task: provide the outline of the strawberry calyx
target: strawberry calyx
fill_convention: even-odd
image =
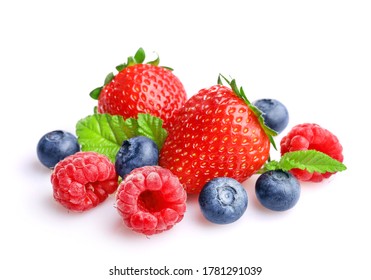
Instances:
[[[139,64],[143,64],[145,60],[146,56],[145,52],[143,48],[139,48],[135,54],[134,56],[129,56],[126,63],[123,63],[115,67],[118,72],[119,72],[125,69],[125,68]],[[95,88],[95,89],[90,92],[90,97],[96,100],[98,100],[100,94],[104,86],[105,86],[109,83],[114,79],[115,75],[112,71],[105,78],[103,86]],[[172,71],[173,69],[169,67],[163,66],[159,66],[160,60],[159,56],[157,55],[156,59],[153,60],[145,63],[155,66],[157,66],[168,69],[168,70]]]
[[[219,85],[223,85],[223,80],[229,85],[234,93],[241,99],[246,103],[251,110],[256,116],[262,128],[268,137],[273,147],[277,150],[277,148],[273,137],[279,134],[274,130],[270,128],[266,125],[264,121],[263,112],[261,111],[249,101],[242,87],[238,87],[235,79],[229,80],[224,76],[221,74],[219,74],[218,79],[218,83]]]
[[[144,52],[143,48],[139,48],[137,52],[136,52],[134,56],[131,56],[127,58],[127,62],[125,63],[119,64],[121,65],[116,66],[116,70],[120,72],[121,71],[126,68],[137,64],[143,64],[145,60],[146,56],[145,51]],[[148,64],[156,66],[159,66],[159,62],[160,62],[159,56],[156,56],[158,57],[154,60],[146,63]]]

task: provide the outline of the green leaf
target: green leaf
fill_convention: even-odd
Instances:
[[[124,63],[121,64],[117,66],[116,65],[116,70],[119,72],[126,68],[128,66]]]
[[[100,94],[102,89],[103,89],[103,87],[100,87],[96,88],[92,91],[91,91],[89,95],[91,95],[89,96],[95,100],[98,100]]]
[[[115,162],[115,158],[124,140],[137,136],[146,136],[150,138],[159,145],[159,149],[161,148],[166,138],[167,134],[166,130],[162,126],[162,120],[147,114],[139,114],[138,119],[131,118],[124,120],[122,116],[105,114],[94,114],[78,121],[76,125],[76,134],[82,151],[94,151],[105,155],[113,162]]]
[[[95,100],[98,100],[100,94],[104,86],[106,85],[113,80],[114,76],[115,77],[113,73],[112,72],[108,74],[105,79],[104,84],[103,86],[95,88],[94,90],[89,93],[90,97]]]
[[[154,66],[158,66],[160,62],[160,59],[158,55],[155,60],[147,62],[147,64],[153,65]],[[172,70],[171,67],[170,69]],[[165,66],[164,68],[166,68]]]
[[[322,173],[343,171],[346,170],[346,166],[342,163],[336,160],[324,153],[314,150],[305,150],[303,151],[297,151],[285,153],[280,160],[280,166],[285,170],[289,170],[294,168],[298,168],[304,170],[306,170],[311,173],[316,172]]]
[[[170,71],[173,71],[174,69],[170,67],[166,66],[161,66],[161,67]]]
[[[127,67],[132,66],[136,64],[136,63],[133,57],[131,56],[127,58],[126,68]]]
[[[106,85],[112,81],[115,76],[112,72],[108,74],[105,79],[104,84],[105,85]]]
[[[119,116],[113,116],[106,114],[94,114],[83,119],[79,121],[76,125],[76,134],[78,138],[78,142],[80,143],[82,151],[94,151],[105,155],[113,162],[115,161],[115,157],[122,143],[127,137],[125,133],[123,128],[125,125],[123,118]]]
[[[268,161],[264,166],[263,170],[257,173],[264,173],[265,171],[274,170],[282,169],[279,162],[275,160],[271,160],[273,161]]]
[[[138,133],[151,139],[156,143],[159,149],[161,149],[164,143],[167,136],[167,132],[166,130],[162,128],[163,121],[159,118],[156,118],[148,114],[138,114]]]
[[[288,152],[283,155],[279,161],[273,160],[266,163],[262,169],[257,172],[259,173],[263,173],[270,170],[281,170],[288,171],[295,168],[305,170],[311,173],[316,172],[322,173],[331,172],[331,173],[343,171],[347,169],[345,165],[341,162],[336,160],[324,153],[320,152],[316,150],[304,150],[302,151],[298,151]]]
[[[145,58],[145,53],[143,49],[144,48],[139,48],[135,55],[134,54],[134,59],[137,64],[140,64],[144,62]]]
[[[139,135],[138,132],[138,123],[136,119],[132,118],[129,118],[124,121],[124,125],[125,124],[122,128],[125,135],[125,140]]]
[[[322,173],[331,172],[336,172],[343,171],[347,169],[345,165],[341,162],[332,158],[324,153],[314,150],[308,150],[304,151],[297,151],[285,153],[281,158],[279,162],[279,168],[287,171],[294,168],[298,168],[304,170],[306,170],[311,173],[316,172]]]

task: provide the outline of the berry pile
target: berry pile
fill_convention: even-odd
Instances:
[[[255,195],[262,206],[273,211],[287,211],[296,205],[301,194],[300,181],[319,182],[346,168],[343,162],[342,146],[335,135],[317,124],[307,123],[294,126],[280,141],[281,158],[277,161],[269,159],[271,146],[277,149],[274,138],[285,130],[289,122],[288,109],[278,100],[264,98],[250,103],[242,87],[238,87],[236,82],[219,75],[218,83],[200,91],[188,99],[182,83],[172,72],[171,68],[159,66],[159,58],[145,63],[145,52],[140,48],[135,55],[128,58],[127,62],[116,66],[117,74],[109,73],[102,86],[93,90],[89,95],[98,101],[94,114],[78,121],[76,125],[76,136],[68,132],[58,130],[45,134],[37,145],[37,155],[41,163],[52,171],[51,179],[54,200],[69,210],[80,212],[94,208],[106,200],[109,195],[115,194],[115,206],[125,225],[131,230],[147,235],[157,234],[169,230],[183,219],[188,195],[197,195],[200,211],[207,221],[217,224],[228,224],[239,220],[248,208],[248,195],[242,183],[255,174],[259,175],[255,185]]]

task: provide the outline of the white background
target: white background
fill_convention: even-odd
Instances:
[[[225,279],[229,277],[201,276],[203,266],[262,266],[263,273],[254,279],[370,279],[370,233],[369,131],[369,102],[365,99],[371,92],[371,11],[369,1],[352,0],[272,1],[162,1],[35,1],[2,1],[0,5],[1,153],[0,253],[2,258],[0,278],[7,279],[161,279],[154,276],[109,276],[109,269],[114,267],[155,268],[190,268],[201,271],[195,276],[175,277],[171,279]],[[200,89],[215,84],[219,73],[233,77],[243,86],[250,100],[266,97],[277,98],[289,107],[290,123],[283,135],[294,125],[305,122],[318,123],[338,136],[343,146],[347,170],[320,184],[302,184],[302,194],[298,204],[289,212],[275,213],[263,209],[256,200],[254,192],[255,176],[244,183],[249,195],[249,206],[244,216],[234,224],[223,226],[211,225],[201,217],[196,198],[190,198],[185,219],[170,231],[148,238],[125,229],[113,205],[113,196],[98,207],[86,213],[70,213],[53,201],[49,172],[36,159],[36,144],[44,133],[58,128],[74,132],[76,121],[92,113],[96,104],[88,95],[92,89],[102,84],[106,75],[135,51],[142,46],[153,59],[155,50],[160,56],[162,65],[171,66],[184,85],[190,97]],[[237,276],[232,279],[245,279],[249,277]],[[277,152],[271,155],[277,160]]]

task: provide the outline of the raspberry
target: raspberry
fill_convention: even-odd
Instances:
[[[96,206],[104,200],[118,188],[118,177],[115,171],[115,167],[106,156],[93,152],[79,152],[65,158],[57,164],[51,176],[51,180],[53,187],[53,195],[56,201],[68,209],[80,212],[88,210]]]
[[[178,178],[172,174],[170,170],[157,166],[146,166],[137,168],[130,172],[121,183],[116,194],[116,203],[117,209],[125,224],[134,231],[148,235],[157,234],[170,229],[177,223],[181,221],[184,215],[186,208],[186,202],[187,196],[185,191]]]
[[[317,124],[309,123],[305,123],[294,126],[290,132],[284,137],[282,139],[280,143],[281,147],[281,156],[287,152],[301,150],[316,150],[322,152],[335,159],[343,163],[342,145],[339,142],[338,138],[328,130],[323,128]],[[321,182],[324,178],[328,178],[335,173],[326,172],[322,174],[317,172],[312,173],[299,169],[292,169],[291,172],[298,180],[304,181]]]

